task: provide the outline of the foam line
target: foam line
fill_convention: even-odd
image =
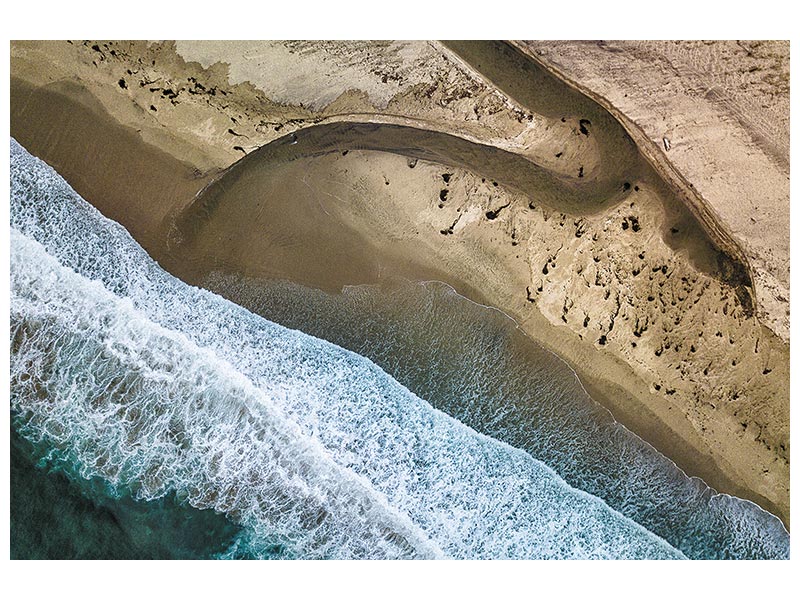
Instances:
[[[51,170],[12,144],[12,234],[12,357],[15,421],[21,434],[52,447],[51,460],[85,478],[102,478],[114,491],[146,498],[173,490],[195,506],[218,509],[249,528],[252,552],[282,544],[297,556],[420,556],[542,558],[661,558],[682,556],[664,541],[589,494],[571,488],[549,468],[525,452],[478,433],[425,403],[365,358],[308,335],[280,327],[210,293],[186,285],[163,272],[119,226],[101,217]]]

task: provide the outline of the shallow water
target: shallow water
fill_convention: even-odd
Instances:
[[[361,348],[401,382],[362,355],[266,320],[211,293],[185,285],[159,268],[120,226],[104,218],[78,196],[55,173],[12,141],[11,271],[12,421],[22,455],[42,468],[24,470],[32,488],[66,486],[91,528],[119,528],[120,539],[139,540],[165,510],[164,522],[176,523],[175,556],[181,555],[181,535],[188,555],[236,557],[680,558],[684,553],[602,500],[561,478],[546,461],[566,450],[556,435],[548,439],[524,427],[511,380],[490,369],[449,377],[460,364],[453,357],[471,350],[455,335],[448,346],[440,335],[415,325],[383,338],[387,343]],[[721,542],[731,555],[781,555],[788,552],[788,539],[777,520],[742,510],[735,500],[733,512],[726,512],[731,536]],[[551,357],[532,373],[547,391],[528,398],[542,420],[574,391],[575,378]],[[507,322],[487,319],[469,341],[503,360],[512,344]],[[367,332],[366,341],[388,332],[369,293],[349,327]],[[21,532],[35,531],[19,495],[12,505],[12,523]],[[306,312],[326,305],[310,301],[294,308],[308,332],[325,323]],[[438,303],[447,314],[447,294],[436,288],[432,293],[410,294],[408,303]],[[51,523],[53,534],[74,538],[84,535],[59,518]],[[291,313],[298,290],[278,290],[284,313]],[[122,518],[130,504],[142,518]],[[606,477],[619,481],[619,466],[612,466]],[[470,410],[456,413],[466,397],[472,398]],[[169,527],[156,548],[169,547]],[[330,315],[347,315],[333,305]],[[565,425],[562,438],[574,435]],[[469,334],[468,319],[460,327]]]
[[[390,375],[437,407],[478,431],[522,449],[556,470],[569,484],[597,496],[693,558],[739,558],[782,557],[787,550],[788,536],[778,520],[752,503],[715,492],[699,479],[687,477],[675,464],[617,422],[608,411],[592,400],[568,365],[530,339],[502,312],[473,303],[442,283],[397,281],[383,286],[348,287],[338,296],[287,282],[256,281],[217,273],[207,278],[203,285],[271,320],[333,342],[373,360]]]

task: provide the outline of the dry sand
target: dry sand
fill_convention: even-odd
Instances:
[[[498,307],[516,319],[528,334],[572,364],[591,394],[619,419],[692,475],[700,476],[716,489],[754,500],[789,523],[788,338],[765,295],[752,249],[771,244],[754,230],[729,232],[724,212],[703,195],[689,199],[663,182],[652,147],[643,159],[625,128],[598,106],[530,64],[509,47],[490,45],[291,43],[169,43],[53,42],[12,43],[12,134],[32,152],[54,165],[84,197],[127,227],[162,265],[191,282],[201,283],[215,270],[257,277],[283,277],[332,290],[393,275],[446,281],[467,297]],[[497,149],[513,153],[522,163],[482,173]],[[788,200],[777,193],[759,199],[758,213],[788,211]],[[337,85],[316,86],[292,74],[328,72]],[[737,263],[755,273],[756,311],[748,310],[753,296]],[[528,167],[542,177],[533,192],[517,180]],[[366,140],[363,127],[335,126],[346,122],[378,124]],[[674,164],[677,174],[695,185],[691,173]],[[542,78],[532,89],[521,84],[528,76]],[[788,265],[783,245],[770,250]],[[554,189],[576,200],[560,204]],[[246,154],[250,155],[228,173],[222,171]]]
[[[784,340],[789,340],[789,43],[777,41],[701,41],[679,42],[657,41],[613,41],[605,42],[518,42],[520,46],[611,107],[645,136],[661,161],[672,165],[683,176],[743,248],[752,269],[758,299],[759,319]]]

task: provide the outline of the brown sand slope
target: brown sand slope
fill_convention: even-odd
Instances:
[[[499,307],[519,321],[527,333],[571,362],[587,386],[623,422],[681,465],[716,488],[757,501],[788,521],[788,345],[753,316],[751,288],[737,261],[738,242],[726,247],[726,230],[714,231],[651,167],[623,127],[601,107],[568,88],[509,47],[488,43],[443,46],[429,43],[246,43],[170,43],[49,42],[12,44],[12,134],[32,152],[56,165],[82,195],[125,225],[169,270],[198,284],[218,270],[260,277],[283,277],[334,290],[345,284],[371,282],[389,274],[444,280],[471,298]],[[334,77],[334,98],[322,87],[288,75],[323,69]],[[125,166],[114,163],[121,152],[136,155],[123,186],[113,186]],[[174,171],[172,187],[158,172]],[[76,121],[96,125],[66,128],[62,124]],[[246,154],[248,158],[227,172],[220,172]],[[518,83],[531,78],[538,78],[532,89]]]
[[[615,42],[518,42],[520,46],[609,103],[645,133],[659,153],[687,179],[742,246],[752,267],[761,321],[786,341],[789,337],[789,43],[772,41],[661,42],[657,41]]]

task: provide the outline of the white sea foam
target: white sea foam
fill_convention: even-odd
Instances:
[[[12,230],[12,388],[12,409],[21,414],[21,433],[36,443],[45,441],[55,449],[54,455],[87,479],[102,478],[119,494],[129,490],[138,499],[151,500],[173,492],[193,506],[223,512],[264,535],[264,544],[286,546],[292,554],[313,557],[375,556],[379,557],[442,556],[437,546],[403,514],[398,513],[366,481],[334,463],[318,441],[302,434],[298,426],[282,414],[276,403],[212,351],[199,348],[181,334],[161,328],[136,310],[129,300],[117,298],[96,281],[90,281],[61,266],[37,243]]]
[[[221,511],[247,528],[246,542],[257,556],[278,545],[294,556],[359,557],[421,556],[539,558],[603,558],[681,557],[670,545],[592,496],[571,488],[547,466],[524,452],[473,431],[415,396],[368,360],[326,342],[270,323],[208,292],[189,287],[160,270],[121,227],[101,217],[53,172],[12,141],[12,403],[17,427],[23,436],[51,447],[51,460],[84,477],[105,480],[114,491],[151,499],[173,492],[195,506]]]
[[[522,336],[511,319],[495,310],[482,307],[457,295],[453,289],[438,283],[395,282],[390,286],[361,286],[348,288],[343,294],[330,294],[286,282],[249,281],[245,278],[217,273],[205,279],[203,284],[268,319],[293,326],[367,356],[426,401],[474,429],[523,450],[549,465],[572,486],[589,492],[659,536],[691,558],[706,559],[787,558],[790,538],[779,520],[748,501],[715,492],[699,479],[689,477],[667,458],[618,423],[611,414],[590,399],[573,372],[566,365]]]

